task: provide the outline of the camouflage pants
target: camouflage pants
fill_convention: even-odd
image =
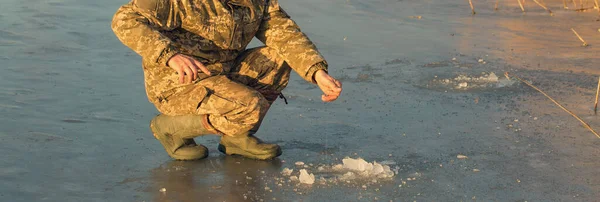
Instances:
[[[205,126],[217,133],[233,136],[246,135],[252,134],[257,131],[269,107],[288,83],[291,69],[273,48],[260,47],[245,51],[234,61],[229,72],[223,75],[210,76],[192,85],[184,91],[170,96],[168,102],[163,102],[156,104],[157,109],[164,114],[173,116],[195,114],[206,115]],[[192,105],[192,107],[181,107]]]

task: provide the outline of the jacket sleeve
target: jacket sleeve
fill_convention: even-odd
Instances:
[[[327,64],[325,60],[319,52],[316,47],[305,34],[301,32],[300,28],[280,7],[277,0],[269,0],[264,18],[256,35],[256,37],[268,47],[275,48],[292,69],[296,71],[299,75],[309,82],[314,83],[313,76],[318,70],[323,70],[327,71]]]
[[[141,9],[132,2],[119,8],[113,18],[111,26],[113,31],[122,43],[140,55],[144,61],[161,66],[166,66],[168,60],[178,52],[172,40],[165,36],[159,31],[161,26],[160,20],[158,18],[156,12],[149,10]]]

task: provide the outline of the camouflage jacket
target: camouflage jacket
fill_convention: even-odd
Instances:
[[[167,61],[174,55],[179,53],[192,56],[204,64],[213,73],[227,72],[232,62],[246,47],[255,36],[267,46],[276,49],[292,69],[309,82],[313,82],[312,77],[315,72],[321,69],[326,70],[327,64],[313,43],[301,31],[299,27],[280,7],[277,0],[134,0],[119,8],[112,21],[112,28],[117,37],[127,46],[139,54],[142,58],[147,95],[151,102],[156,103],[160,98],[183,90],[186,84],[180,84],[176,72],[167,66]]]

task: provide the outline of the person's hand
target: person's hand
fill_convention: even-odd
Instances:
[[[323,102],[331,102],[336,100],[340,95],[342,91],[342,83],[329,75],[323,70],[320,70],[316,72],[314,77],[317,84],[324,94],[321,97]]]
[[[180,83],[186,83],[194,81],[198,76],[199,70],[207,75],[211,75],[208,69],[200,62],[189,56],[181,54],[176,54],[175,56],[171,57],[167,63],[167,65],[177,72],[179,76]]]

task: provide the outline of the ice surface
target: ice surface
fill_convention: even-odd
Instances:
[[[314,174],[309,174],[307,170],[305,169],[301,169],[300,172],[299,179],[300,183],[307,184],[314,184],[315,180],[315,178]]]

